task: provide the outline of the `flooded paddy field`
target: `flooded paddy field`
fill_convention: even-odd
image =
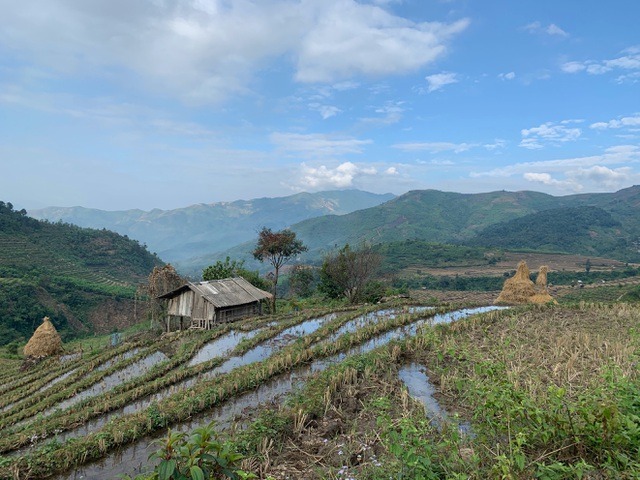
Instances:
[[[301,316],[252,326],[228,325],[221,332],[177,334],[172,348],[159,350],[153,340],[125,359],[126,349],[105,370],[105,378],[114,379],[141,360],[162,352],[156,364],[112,388],[103,389],[47,416],[39,432],[33,423],[3,426],[4,436],[1,440],[0,473],[13,471],[32,472],[23,478],[112,478],[119,474],[134,474],[148,467],[148,457],[170,428],[181,433],[215,422],[215,431],[242,450],[252,471],[275,478],[375,478],[382,471],[393,477],[404,462],[402,451],[429,451],[434,474],[471,472],[472,466],[490,476],[506,448],[514,452],[510,469],[527,475],[550,468],[575,468],[560,452],[577,450],[570,443],[554,443],[558,453],[536,461],[545,446],[532,436],[532,447],[514,449],[523,436],[509,435],[509,429],[529,436],[530,418],[519,418],[516,405],[523,404],[541,417],[554,411],[546,406],[557,401],[570,407],[592,383],[585,370],[605,375],[610,362],[615,362],[626,381],[638,382],[632,359],[637,358],[640,341],[632,327],[639,317],[631,310],[549,308],[504,310],[495,307],[435,309],[429,306],[402,306]],[[271,446],[260,432],[266,422],[276,422]],[[488,439],[501,447],[494,455],[482,446]],[[76,409],[95,412],[68,420]],[[619,447],[631,460],[634,446]],[[573,428],[583,428],[576,409]],[[70,374],[57,385],[65,385],[76,374]],[[613,319],[611,328],[604,328],[605,319]],[[500,411],[511,415],[506,425]],[[522,470],[519,456],[526,458]],[[592,469],[603,470],[602,462]]]

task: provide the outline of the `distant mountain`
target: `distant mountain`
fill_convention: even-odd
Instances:
[[[165,261],[175,263],[188,258],[224,251],[238,244],[255,238],[260,228],[264,226],[279,230],[302,220],[329,214],[340,215],[378,205],[395,197],[391,194],[376,194],[355,190],[344,190],[313,193],[301,193],[285,197],[247,200],[207,204],[200,204],[173,210],[144,210],[108,211],[78,207],[63,208],[53,207],[28,212],[31,217],[56,222],[61,221],[84,227],[105,228],[128,236],[146,244],[150,250],[155,252]]]
[[[516,192],[503,191],[477,194],[464,194],[432,190],[412,191],[380,205],[344,215],[331,215],[305,220],[291,227],[309,248],[305,260],[318,260],[323,252],[346,243],[355,244],[364,241],[376,244],[416,239],[431,242],[482,245],[488,247],[546,249],[581,254],[611,255],[622,261],[640,261],[638,242],[640,238],[640,185],[612,193],[593,193],[558,197],[530,191]],[[221,254],[248,259],[252,244],[247,242]],[[196,270],[204,259],[195,258],[183,263],[185,268]]]
[[[131,322],[130,313],[137,284],[144,282],[154,267],[162,262],[137,242],[110,231],[89,229],[63,224],[53,224],[26,217],[26,211],[15,211],[10,203],[0,202],[0,344],[6,344],[15,339],[28,339],[45,315],[50,317],[63,336],[70,336],[82,331],[109,331],[119,326],[119,322]]]

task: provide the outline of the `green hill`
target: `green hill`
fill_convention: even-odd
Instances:
[[[613,215],[599,207],[591,206],[569,207],[543,211],[491,226],[482,231],[468,243],[473,245],[511,249],[525,249],[571,253],[579,252],[587,254],[622,258],[627,252],[628,245],[622,230],[622,223],[614,219]]]
[[[605,255],[624,261],[640,261],[640,186],[635,186],[613,193],[593,193],[558,197],[536,192],[509,192],[503,191],[475,194],[464,194],[432,190],[412,191],[380,205],[343,215],[330,215],[306,220],[290,226],[310,249],[301,259],[305,261],[317,261],[324,252],[348,243],[354,245],[365,240],[373,245],[408,240],[418,240],[432,243],[481,245],[492,248],[528,248],[588,255]],[[257,268],[249,253],[254,245],[249,241],[217,255],[195,257],[179,264],[184,270],[195,273],[205,265],[225,256],[246,259],[248,268]]]
[[[137,284],[144,282],[155,265],[161,264],[160,260],[136,241],[106,230],[87,229],[60,223],[54,224],[26,217],[26,211],[14,211],[11,203],[0,202],[0,345],[19,338],[27,339],[46,314],[62,334],[68,336],[81,332],[110,328],[130,305]]]

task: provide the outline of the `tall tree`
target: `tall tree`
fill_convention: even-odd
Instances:
[[[307,247],[296,236],[295,232],[287,229],[278,232],[274,232],[269,228],[263,227],[259,234],[257,245],[253,252],[253,257],[262,262],[267,261],[274,267],[273,286],[272,313],[276,313],[276,306],[277,286],[280,269],[286,263],[293,257],[307,250]]]
[[[364,244],[353,250],[348,244],[336,252],[331,252],[324,257],[321,273],[321,281],[320,290],[331,297],[345,296],[350,303],[355,303],[361,299],[365,286],[380,264],[380,256],[372,250],[371,246]]]

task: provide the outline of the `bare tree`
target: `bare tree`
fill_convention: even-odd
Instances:
[[[325,255],[321,271],[321,290],[330,297],[345,296],[350,303],[355,303],[360,300],[365,286],[375,272],[380,263],[380,256],[372,250],[371,245],[363,244],[356,249],[352,249],[348,244],[336,252],[331,252]]]
[[[149,297],[149,308],[151,312],[151,325],[153,326],[157,316],[162,310],[161,303],[157,297],[178,288],[186,282],[176,271],[172,265],[168,264],[162,267],[155,267],[149,276],[147,290]]]
[[[303,245],[302,241],[297,239],[295,232],[287,229],[277,232],[273,232],[270,228],[264,227],[259,233],[257,245],[253,253],[254,258],[262,262],[267,261],[274,267],[272,309],[272,313],[276,313],[276,306],[277,286],[280,268],[293,257],[307,250],[307,247]]]

